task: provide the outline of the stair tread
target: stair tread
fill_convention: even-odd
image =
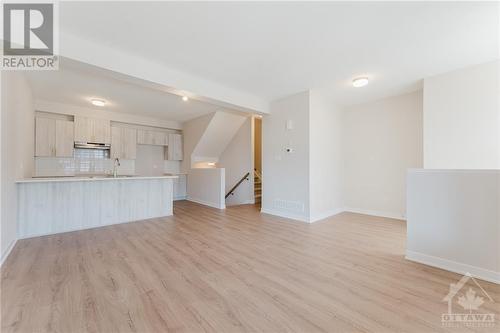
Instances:
[[[261,202],[262,192],[262,180],[257,175],[257,173],[256,172],[254,179],[254,193],[255,203],[259,203]]]

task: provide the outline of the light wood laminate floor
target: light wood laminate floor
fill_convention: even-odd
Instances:
[[[449,284],[458,280],[460,275],[406,261],[404,257],[406,228],[403,221],[347,213],[313,224],[306,224],[259,213],[255,206],[238,206],[222,211],[183,201],[175,203],[174,216],[19,241],[2,269],[1,302],[2,332],[188,332],[359,332],[375,332],[498,331],[500,318],[500,289],[498,285],[480,281],[481,285],[497,303],[484,303],[482,311],[497,313],[496,328],[446,328],[441,326],[441,314],[447,312],[447,304],[441,301],[448,291]]]

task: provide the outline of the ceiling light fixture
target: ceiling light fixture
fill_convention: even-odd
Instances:
[[[353,87],[359,88],[360,87],[366,86],[369,82],[369,79],[366,77],[357,77],[359,78],[355,78],[352,82]]]
[[[187,96],[183,96],[182,99],[182,100],[186,102],[187,100],[188,102],[188,97]]]
[[[210,166],[214,166],[217,164],[214,162],[208,162],[207,164]]]
[[[91,102],[93,105],[101,107],[105,105],[107,103],[103,100],[97,99],[91,99]]]

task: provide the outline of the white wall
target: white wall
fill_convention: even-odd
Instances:
[[[406,173],[409,168],[422,168],[422,92],[420,91],[351,107],[345,109],[342,122],[343,136],[343,192],[345,209],[351,211],[397,218],[404,218],[406,209]]]
[[[271,115],[262,117],[262,135],[263,139],[262,150],[263,175],[262,188],[262,211],[268,213],[306,221],[309,221],[309,91],[305,91],[271,103]],[[291,120],[293,124],[293,130],[286,130],[286,120]],[[293,148],[293,153],[284,152],[287,146]]]
[[[193,169],[189,170],[187,185],[187,200],[220,209],[225,209],[225,169],[221,168],[200,168],[198,169]]]
[[[192,161],[191,160],[191,156],[196,146],[203,135],[206,129],[209,124],[215,113],[211,113],[191,120],[183,123],[183,156],[184,158],[181,164],[181,168],[182,172],[188,172],[191,168]]]
[[[225,169],[225,193],[228,193],[233,186],[248,172],[250,173],[249,179],[242,182],[239,187],[235,190],[234,195],[229,196],[226,201],[226,205],[249,204],[254,202],[253,171],[253,119],[248,117],[224,151],[220,156],[218,166]]]
[[[17,239],[17,193],[15,180],[26,177],[31,177],[34,171],[34,105],[32,91],[23,73],[19,72],[3,71],[1,74],[2,86],[1,94],[2,98],[1,105],[1,201],[1,245],[1,262],[3,262]]]
[[[500,68],[500,61],[495,61],[431,77],[424,80],[424,167],[428,169],[496,169],[500,168]]]
[[[422,92],[416,92],[348,108],[338,107],[323,91],[314,89],[272,103],[270,115],[263,118],[263,211],[273,214],[311,222],[317,221],[345,210],[398,218],[405,217],[405,180],[407,168],[422,167]],[[286,120],[293,120],[294,130],[285,130]],[[295,150],[290,155],[284,151],[288,145]],[[305,209],[300,211],[301,203]]]
[[[408,191],[407,246],[407,258],[419,262],[464,274],[469,271],[472,275],[500,284],[500,171],[488,170],[413,170],[408,173]]]
[[[209,161],[214,162],[218,162],[222,153],[232,140],[239,129],[248,117],[239,114],[235,114],[227,112],[218,111],[213,116],[207,126],[191,154],[191,167],[195,167],[195,163],[200,162],[205,162]]]
[[[310,130],[309,134],[310,142],[310,164],[309,168],[310,178],[310,223],[338,213],[343,210],[342,191],[342,138],[341,134],[342,128],[342,110],[330,100],[326,99],[324,94],[316,90],[310,90],[310,115],[309,124]]]

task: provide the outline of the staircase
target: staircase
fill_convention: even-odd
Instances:
[[[255,204],[259,204],[261,203],[262,191],[262,178],[260,173],[256,170],[254,170],[254,188]]]

